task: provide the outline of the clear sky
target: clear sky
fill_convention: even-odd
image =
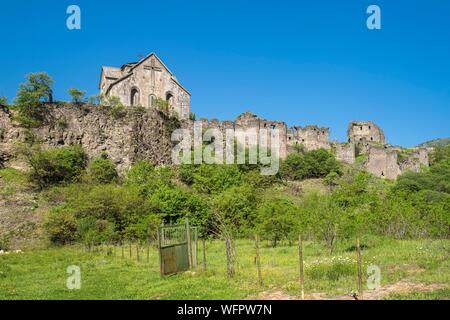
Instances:
[[[55,99],[68,100],[67,89],[73,86],[85,90],[90,94],[97,94],[101,65],[117,66],[139,59],[140,55],[156,52],[192,94],[191,109],[200,117],[233,119],[242,112],[250,110],[263,117],[300,125],[313,124],[330,127],[332,137],[344,142],[348,121],[353,120],[372,120],[383,127],[389,143],[412,146],[429,139],[450,136],[450,1],[442,0],[387,1],[371,0],[327,1],[323,0],[305,1],[186,0],[156,1],[96,1],[31,0],[27,1],[3,1],[0,5],[0,59],[1,63],[0,94],[13,100],[19,84],[28,72],[47,71],[54,79]],[[366,26],[366,9],[372,3],[381,7],[382,30],[368,30]],[[66,8],[74,3],[81,8],[81,30],[68,30],[66,26]]]

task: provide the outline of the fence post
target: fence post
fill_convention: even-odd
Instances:
[[[136,246],[136,254],[137,262],[141,261],[140,260],[139,251],[139,241],[137,241]]]
[[[206,241],[204,237],[202,240],[203,262],[203,271],[206,271]]]
[[[358,272],[358,287],[359,299],[361,300],[363,299],[363,295],[362,274],[362,260],[360,248],[360,241],[358,237],[357,240],[357,254]]]
[[[190,227],[189,222],[189,218],[186,218],[186,224],[185,222],[186,228],[186,233],[188,249],[189,263],[189,268],[190,270],[193,266],[192,255],[191,240]]]
[[[132,242],[130,239],[129,244],[129,250],[130,260],[132,257]]]
[[[234,259],[232,249],[231,237],[227,234],[225,236],[226,253],[227,261],[227,273],[229,278],[232,278],[234,275]]]
[[[300,287],[301,299],[304,300],[304,273],[303,254],[303,248],[302,237],[303,236],[299,235],[299,243],[298,247],[299,253],[299,267],[300,277],[299,279],[300,283]]]
[[[124,246],[123,239],[120,243],[121,247],[121,258],[124,259]]]
[[[199,253],[198,244],[198,229],[196,226],[195,231],[195,264],[197,269],[199,263],[198,262],[199,258],[198,260],[198,251]]]
[[[147,258],[146,256],[147,260],[146,258],[147,263],[149,263],[149,259],[150,247],[150,242],[151,241],[147,240],[147,249],[146,247],[147,252],[146,252],[147,254]]]
[[[262,276],[261,271],[260,259],[259,244],[259,236],[257,235],[255,235],[255,239],[256,257],[257,262],[258,278],[258,282],[261,287],[263,284]]]
[[[161,227],[158,227],[157,232],[157,243],[159,255],[160,267],[160,272],[161,278],[163,275],[163,270],[161,248]]]

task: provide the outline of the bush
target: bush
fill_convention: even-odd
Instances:
[[[109,111],[111,115],[114,119],[118,119],[125,116],[126,114],[125,106],[121,103],[120,98],[115,96],[110,96],[106,97],[102,97],[103,102],[102,107]]]
[[[326,177],[329,173],[334,172],[340,175],[341,168],[339,163],[333,154],[324,149],[317,149],[319,150],[308,151],[304,153],[295,153],[288,155],[285,161],[282,162],[280,170],[280,174],[284,179],[295,180],[302,180],[312,178],[321,178]]]
[[[241,181],[241,173],[236,165],[212,165],[202,164],[194,169],[194,180],[193,185],[194,189],[202,193],[208,194],[212,194],[219,193],[225,190],[230,187],[239,185]]]
[[[155,192],[159,187],[166,186],[170,187],[173,186],[172,179],[173,175],[172,171],[170,167],[161,166],[156,168],[149,162],[144,160],[136,163],[128,170],[125,185],[132,187],[137,189],[142,196],[148,196]]]
[[[114,164],[110,159],[106,158],[106,156],[102,156],[94,159],[91,163],[88,170],[91,181],[102,184],[106,184],[114,182],[117,182],[119,177]]]
[[[29,157],[29,163],[31,167],[30,179],[42,189],[51,185],[63,182],[71,182],[79,177],[86,165],[87,157],[80,145],[71,146],[55,149],[43,150],[39,150],[33,153]]]
[[[44,228],[49,236],[50,241],[54,244],[59,244],[61,245],[68,244],[76,240],[77,222],[72,212],[65,209],[61,207],[57,207],[53,209],[47,217],[44,223]]]
[[[77,238],[87,245],[95,244],[99,244],[116,240],[118,237],[115,231],[115,227],[113,223],[107,220],[97,219],[93,217],[87,217],[80,219],[77,223]]]
[[[71,194],[67,194],[66,205],[70,209],[78,220],[89,218],[99,220],[108,221],[114,229],[115,236],[122,237],[127,226],[135,223],[145,216],[152,212],[152,207],[147,199],[142,197],[135,188],[119,186],[112,184],[105,184],[92,187],[87,189],[81,188],[79,193]]]

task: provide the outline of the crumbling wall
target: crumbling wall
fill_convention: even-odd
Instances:
[[[396,179],[401,173],[401,169],[397,161],[397,152],[391,149],[382,147],[371,146],[366,154],[367,158],[364,164],[365,169],[376,176],[380,177],[384,177],[390,179]]]
[[[349,123],[347,134],[348,138],[348,142],[353,142],[353,143],[369,141],[367,142],[374,142],[383,144],[386,142],[383,130],[379,126],[374,123],[370,121],[353,121]]]
[[[399,151],[399,160],[398,160],[400,168],[403,172],[408,170],[410,171],[419,172],[423,166],[429,166],[429,150],[426,148],[417,148],[412,150],[405,150]]]
[[[303,146],[307,150],[314,150],[322,148],[326,149],[330,149],[329,134],[329,128],[323,128],[313,125],[309,125],[302,128],[301,126],[294,126],[288,130],[287,135],[287,142],[289,146],[295,146],[299,145]]]
[[[336,152],[336,159],[345,163],[351,164],[355,163],[356,153],[355,148],[355,144],[351,143],[337,143],[333,145],[333,146]]]

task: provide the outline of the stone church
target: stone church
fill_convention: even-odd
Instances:
[[[155,107],[155,103],[157,98],[163,99],[168,101],[170,111],[177,113],[180,119],[188,119],[190,112],[190,94],[178,81],[174,75],[156,55],[154,52],[137,62],[127,63],[123,65],[119,68],[106,66],[102,67],[100,83],[100,94],[107,96],[117,96],[125,106],[142,106],[148,108]]]

